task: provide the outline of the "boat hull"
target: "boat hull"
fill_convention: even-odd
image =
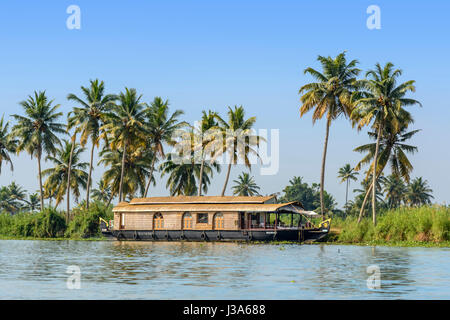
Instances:
[[[105,232],[105,236],[113,237],[119,240],[152,241],[239,241],[297,241],[301,242],[306,241],[319,241],[324,239],[328,234],[329,229],[314,229],[300,230],[295,230],[219,230],[132,230],[114,230]]]

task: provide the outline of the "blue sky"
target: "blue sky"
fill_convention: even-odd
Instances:
[[[307,66],[318,68],[317,55],[334,56],[345,49],[349,59],[359,59],[361,69],[366,70],[376,63],[392,62],[404,71],[402,80],[416,79],[417,92],[412,96],[422,102],[423,108],[411,107],[416,121],[413,128],[423,129],[410,143],[419,147],[419,152],[410,158],[415,168],[412,176],[423,176],[433,188],[437,203],[450,202],[448,160],[450,156],[449,135],[450,103],[447,95],[450,90],[450,51],[448,14],[450,7],[449,1],[172,1],[74,1],[24,1],[4,2],[0,3],[0,67],[0,112],[6,115],[22,112],[18,104],[35,90],[45,90],[66,113],[75,105],[64,98],[69,93],[80,94],[79,86],[88,84],[89,79],[99,78],[105,81],[108,92],[117,93],[126,86],[136,88],[148,103],[155,95],[169,98],[173,109],[184,109],[184,120],[192,122],[200,117],[201,110],[212,109],[225,115],[227,105],[244,105],[248,116],[257,116],[257,128],[280,129],[280,170],[276,176],[260,176],[257,166],[251,171],[264,194],[281,191],[293,176],[303,176],[307,182],[319,181],[323,141],[325,129],[323,121],[312,125],[310,114],[300,119],[298,88],[312,79],[302,74]],[[340,184],[336,176],[339,168],[347,162],[353,165],[362,157],[351,150],[369,140],[365,132],[357,132],[343,119],[332,124],[326,173],[326,187],[342,205],[345,197],[345,186]],[[37,190],[37,163],[24,153],[15,160],[15,172],[4,169],[0,177],[0,184],[7,184],[13,179],[29,190]],[[66,26],[66,8],[73,3],[81,8],[81,30],[69,30]],[[381,8],[381,30],[370,30],[366,27],[367,7],[374,4]],[[225,177],[225,170],[213,180],[209,194],[219,194]],[[152,191],[153,195],[167,195],[164,180]],[[102,170],[99,166],[94,172],[94,184],[100,178]],[[232,180],[244,169],[236,166],[232,171]]]

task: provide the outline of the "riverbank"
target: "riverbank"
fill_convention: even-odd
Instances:
[[[401,208],[384,212],[379,215],[377,226],[374,227],[370,218],[364,218],[359,225],[356,217],[338,218],[332,218],[332,226],[329,236],[322,244],[339,245],[382,246],[411,247],[450,247],[450,208],[439,206],[431,207],[409,208]],[[101,203],[93,203],[89,210],[74,210],[74,217],[67,225],[62,214],[56,210],[48,209],[38,213],[23,213],[12,216],[8,214],[0,214],[0,240],[49,240],[54,241],[73,240],[96,241],[111,241],[101,236],[99,229],[99,217],[107,220],[112,218],[111,208],[107,208]],[[291,244],[296,242],[280,242],[274,241],[269,244]]]

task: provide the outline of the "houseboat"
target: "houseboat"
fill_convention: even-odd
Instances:
[[[111,236],[119,240],[140,240],[165,241],[176,240],[199,241],[290,241],[315,241],[323,239],[330,231],[330,220],[323,221],[315,227],[311,219],[320,217],[317,213],[305,210],[300,202],[277,203],[275,196],[259,196],[253,197],[231,196],[218,197],[214,196],[177,196],[170,197],[135,198],[130,202],[121,202],[113,209],[114,220],[107,222],[103,220],[101,224],[102,233],[106,236]]]

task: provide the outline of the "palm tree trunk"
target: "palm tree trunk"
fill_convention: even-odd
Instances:
[[[123,149],[123,152],[121,170],[121,174],[119,188],[119,202],[121,202],[124,200],[122,199],[123,195],[122,189],[123,187],[123,181],[125,165],[126,154],[127,142],[125,138]]]
[[[73,136],[71,150],[69,160],[68,169],[67,188],[67,204],[66,223],[70,222],[69,221],[70,213],[70,186],[72,161],[75,144],[76,139],[76,135]]]
[[[320,196],[321,208],[322,219],[324,219],[324,210],[325,212],[324,203],[324,195],[323,197],[324,191],[324,185],[325,167],[327,150],[329,134],[329,130],[331,122],[330,120],[327,120],[326,128],[326,132],[324,144],[323,154],[321,172],[320,192]]]
[[[92,146],[91,150],[90,161],[89,173],[88,177],[87,186],[86,205],[86,209],[89,209],[89,203],[90,189],[91,179],[93,164],[93,159],[95,144],[96,143],[92,142]]]
[[[378,155],[381,135],[382,125],[380,125],[378,129],[376,146],[374,158],[373,178],[372,189],[372,207],[373,221],[374,227],[376,224],[376,191],[377,171]]]
[[[148,183],[147,183],[144,195],[144,197],[147,197],[148,192],[150,184],[151,184],[153,172],[154,170],[154,166],[156,158],[156,153],[153,157],[152,161],[151,166],[150,174]]]
[[[204,165],[205,160],[203,159],[203,155],[202,153],[202,158],[200,170],[199,183],[198,196],[201,196],[202,188],[203,177]]]
[[[111,192],[111,195],[107,204],[107,209],[111,203],[113,198],[114,198],[115,193],[113,192]]]
[[[231,154],[230,158],[230,162],[228,168],[225,182],[221,195],[222,196],[224,196],[227,185],[229,178],[231,168],[232,164],[233,154]]]
[[[372,183],[370,186],[369,184],[368,190],[367,190],[361,207],[360,212],[357,223],[359,224],[363,216],[364,210],[373,186]],[[377,178],[378,180],[378,177]]]
[[[44,208],[44,199],[42,182],[41,165],[41,153],[42,152],[38,151],[38,157],[37,155],[38,165],[39,182],[40,190],[40,194],[41,212]]]
[[[347,206],[348,202],[348,195],[349,183],[349,179],[347,179],[346,188],[346,201],[345,203]]]

